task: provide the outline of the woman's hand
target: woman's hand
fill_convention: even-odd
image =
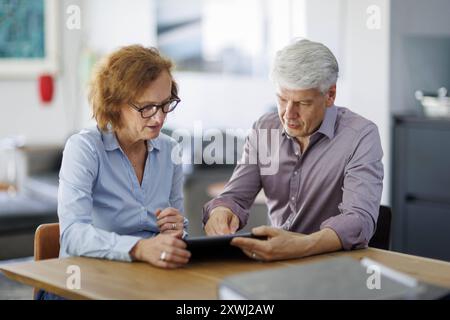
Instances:
[[[161,211],[160,209],[156,210],[157,224],[160,230],[160,233],[165,234],[175,234],[184,229],[184,218],[178,210],[174,208],[169,207]]]
[[[187,244],[181,239],[182,235],[182,231],[176,231],[178,232],[168,235],[160,234],[152,238],[139,240],[130,252],[131,257],[135,260],[146,262],[158,267],[165,268],[178,268],[188,263],[191,255],[189,251],[185,250]]]

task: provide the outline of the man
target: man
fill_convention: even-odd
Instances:
[[[230,234],[245,226],[251,206],[261,187],[265,192],[271,225],[254,228],[252,232],[256,235],[267,236],[267,240],[236,238],[231,243],[241,248],[250,258],[267,261],[303,257],[328,252],[366,247],[375,230],[382,191],[383,167],[381,160],[383,155],[378,130],[375,124],[345,108],[334,106],[338,73],[338,64],[332,52],[322,44],[306,40],[300,40],[287,46],[276,54],[271,76],[276,89],[278,112],[265,115],[256,122],[244,146],[243,159],[247,159],[256,153],[258,159],[268,150],[272,160],[278,164],[278,171],[265,175],[261,161],[254,163],[239,163],[222,193],[204,206],[203,219],[205,230],[208,235]],[[263,130],[279,130],[278,139],[269,140],[265,149],[258,148],[254,142]]]

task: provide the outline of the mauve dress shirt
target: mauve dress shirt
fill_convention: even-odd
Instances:
[[[250,208],[262,187],[266,196],[269,218],[272,226],[309,235],[324,228],[331,228],[336,232],[345,250],[367,247],[376,227],[383,184],[383,154],[377,125],[344,107],[331,106],[327,109],[323,120],[318,130],[311,135],[309,145],[303,154],[297,141],[286,134],[276,112],[264,115],[254,124],[252,132],[247,138],[244,145],[243,157],[236,167],[232,176],[221,194],[203,207],[203,223],[207,222],[212,209],[219,206],[227,207],[239,217],[241,228],[246,225]],[[260,161],[261,148],[257,148],[255,141],[261,141],[261,136],[266,135],[267,144],[263,151],[268,153],[268,159],[279,168],[268,175],[264,170],[266,162]],[[258,158],[255,162],[248,161],[250,156],[256,153]],[[274,130],[276,139],[270,139],[270,130]]]

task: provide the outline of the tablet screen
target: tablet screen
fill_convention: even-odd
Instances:
[[[232,246],[230,243],[234,237],[243,237],[261,239],[267,239],[267,237],[256,236],[249,232],[243,233],[242,232],[229,235],[217,236],[210,236],[188,237],[184,239],[187,245],[187,250],[191,251],[192,257],[190,258],[195,259],[228,258],[238,258],[247,257],[240,248]]]

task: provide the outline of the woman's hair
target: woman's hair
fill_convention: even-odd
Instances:
[[[112,126],[113,130],[120,129],[122,125],[120,109],[122,105],[133,101],[143,94],[144,90],[164,71],[167,71],[170,75],[173,67],[172,61],[162,56],[156,48],[151,47],[147,48],[140,45],[133,45],[123,47],[107,56],[102,62],[98,64],[92,78],[89,93],[89,100],[93,109],[93,116],[96,120],[99,128],[106,131],[109,123]],[[178,91],[177,84],[172,79],[172,95],[177,95]]]
[[[306,89],[317,88],[324,94],[332,85],[336,84],[338,76],[339,70],[338,64],[336,59],[332,52],[323,44],[303,39],[294,42],[277,52],[272,68],[271,74],[271,78],[275,84],[288,89]]]

